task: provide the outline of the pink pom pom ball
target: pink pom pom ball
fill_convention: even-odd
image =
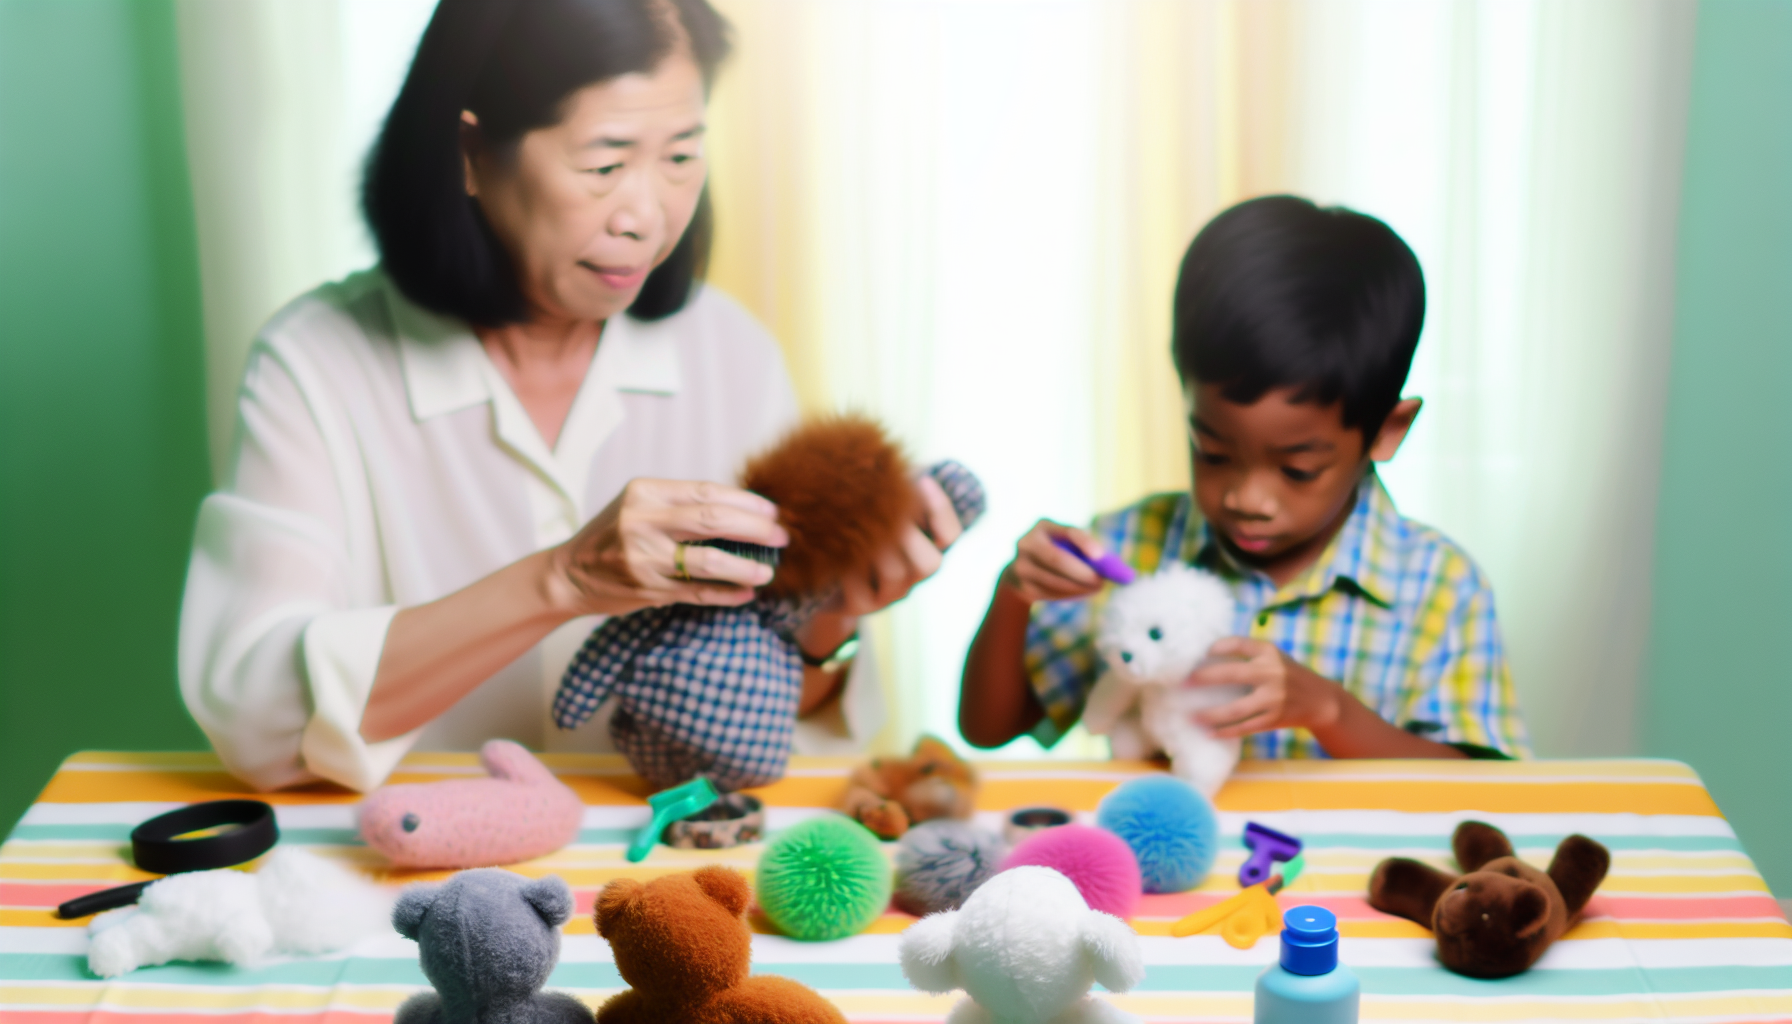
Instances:
[[[1054,869],[1069,878],[1090,908],[1127,920],[1136,912],[1142,892],[1142,877],[1135,854],[1122,838],[1106,830],[1078,824],[1069,824],[1043,830],[1032,835],[1013,848],[1001,864],[1000,871],[1019,866],[1041,866]]]

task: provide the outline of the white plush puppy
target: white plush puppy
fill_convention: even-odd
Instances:
[[[1024,865],[1001,872],[973,892],[961,909],[926,916],[902,933],[899,958],[906,978],[920,990],[937,995],[962,987],[970,998],[956,1004],[946,1024],[1141,1024],[1138,1019],[1089,994],[1095,981],[1116,993],[1136,987],[1145,974],[1138,937],[1122,920],[1089,908],[1069,878],[1050,868]]]
[[[1114,757],[1137,759],[1165,752],[1171,759],[1173,772],[1211,799],[1231,773],[1240,757],[1240,739],[1218,740],[1192,717],[1198,712],[1226,704],[1244,695],[1243,687],[1184,687],[1182,683],[1205,658],[1212,643],[1233,633],[1236,605],[1227,586],[1216,575],[1173,561],[1158,572],[1113,592],[1100,624],[1096,643],[1105,663],[1104,672],[1089,695],[1082,720],[1089,732],[1109,736]]]
[[[171,875],[147,886],[138,904],[99,915],[90,923],[89,969],[100,977],[114,977],[142,967],[183,960],[253,963],[277,953],[313,955],[344,949],[365,935],[384,933],[394,896],[347,868],[296,847],[276,847],[256,873],[225,869]]]

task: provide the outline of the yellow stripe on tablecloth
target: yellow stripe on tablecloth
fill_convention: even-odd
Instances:
[[[1384,809],[1411,812],[1609,813],[1616,812],[1718,816],[1717,808],[1685,766],[1653,761],[1518,762],[1464,766],[1443,762],[1247,762],[1219,796],[1220,808],[1243,813],[1293,809]],[[188,802],[247,794],[248,789],[222,771],[210,755],[85,753],[74,756],[51,781],[40,800],[47,802]],[[1040,803],[1088,811],[1121,780],[1153,768],[1138,762],[1055,762],[1036,769],[1051,777],[1027,777],[1030,765],[988,766],[978,802],[980,809],[999,810]],[[621,773],[622,763],[611,755],[543,755],[589,805],[639,804],[646,791],[639,781]],[[774,807],[832,807],[843,797],[850,759],[796,758],[789,778],[754,791]],[[474,754],[435,754],[409,756],[391,781],[404,782],[463,776],[478,769]],[[360,795],[333,786],[319,785],[260,797],[281,804],[353,803]]]
[[[1699,783],[1699,776],[1690,766],[1678,761],[1643,759],[1535,760],[1500,762],[1413,759],[1409,760],[1243,760],[1231,777],[1253,780],[1293,776],[1302,779],[1349,779],[1376,776],[1407,779],[1450,778],[1471,782],[1492,778],[1542,778],[1555,781],[1584,781],[1615,777],[1633,780],[1654,780]],[[1141,762],[1111,762],[1115,764],[1149,764]]]
[[[0,985],[0,1007],[31,1006],[56,1009],[91,1009],[101,1007],[134,1011],[191,1011],[212,1012],[236,1010],[313,1011],[336,1007],[391,1012],[416,989],[402,986],[337,986],[333,987],[262,985],[240,987],[112,984],[96,982],[63,985],[35,984]]]

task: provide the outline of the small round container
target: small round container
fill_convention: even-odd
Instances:
[[[1072,823],[1074,817],[1068,812],[1058,808],[1042,807],[1015,809],[1004,822],[1002,834],[1007,846],[1012,847],[1035,832]]]
[[[733,792],[724,795],[706,810],[690,817],[673,822],[666,827],[662,840],[667,846],[682,849],[724,849],[760,840],[764,836],[766,815],[763,803],[757,797],[741,792]]]
[[[1360,988],[1356,975],[1338,962],[1339,936],[1336,917],[1329,911],[1317,906],[1299,906],[1285,912],[1279,961],[1260,975],[1255,990],[1254,1024],[1357,1024]]]

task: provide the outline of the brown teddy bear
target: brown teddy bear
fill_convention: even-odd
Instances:
[[[598,894],[594,914],[599,934],[610,943],[619,974],[633,987],[607,1000],[595,1014],[601,1024],[847,1024],[839,1010],[812,990],[789,978],[767,975],[749,977],[751,933],[743,917],[750,901],[750,885],[741,873],[722,866],[707,866],[692,872],[664,876],[645,883],[632,879],[613,880]]]
[[[884,840],[898,839],[914,824],[940,818],[968,818],[972,813],[977,780],[974,770],[945,743],[931,736],[922,736],[908,758],[878,758],[853,770],[843,805],[845,812]]]
[[[1507,836],[1495,826],[1468,820],[1457,827],[1451,845],[1465,874],[1459,877],[1407,858],[1388,858],[1378,865],[1371,878],[1368,903],[1377,910],[1403,917],[1434,930],[1440,962],[1452,971],[1476,978],[1495,979],[1516,975],[1531,967],[1577,918],[1609,870],[1610,854],[1602,844],[1576,833],[1560,842],[1546,874],[1518,859]]]

